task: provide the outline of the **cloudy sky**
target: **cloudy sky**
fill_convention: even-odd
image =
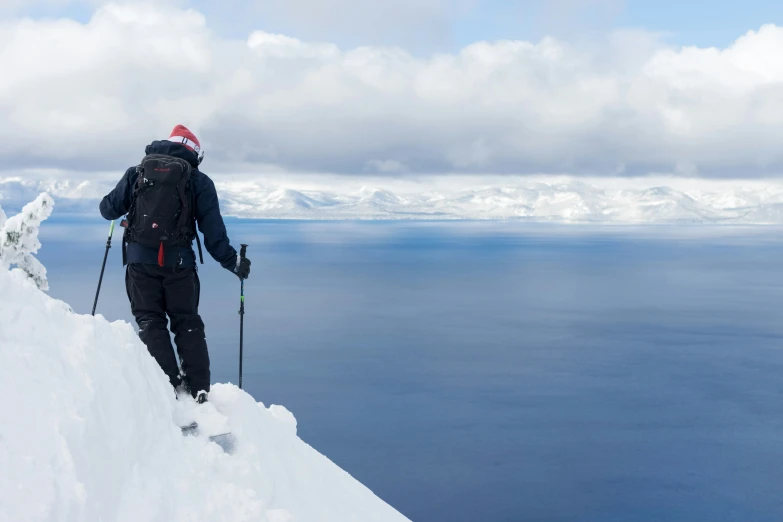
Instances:
[[[0,175],[107,177],[140,160],[146,142],[167,136],[174,124],[183,123],[195,130],[206,150],[205,171],[243,176],[336,174],[411,177],[424,174],[621,176],[664,175],[718,178],[763,178],[783,173],[783,3],[770,1],[584,0],[517,1],[483,0],[212,0],[106,3],[95,0],[0,0]]]

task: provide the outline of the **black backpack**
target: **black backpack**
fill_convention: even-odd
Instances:
[[[172,156],[159,154],[148,154],[137,168],[138,177],[133,192],[123,244],[132,242],[158,249],[158,264],[163,267],[166,254],[171,247],[189,247],[195,237],[201,257],[201,245],[196,231],[195,214],[195,196],[191,182],[192,168],[189,162]],[[123,248],[124,263],[126,262],[125,249]]]

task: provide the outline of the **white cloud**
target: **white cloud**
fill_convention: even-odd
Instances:
[[[397,160],[372,160],[367,162],[367,170],[382,173],[402,173],[409,172],[409,168]]]
[[[401,46],[416,54],[452,49],[467,37],[482,38],[490,35],[508,38],[530,35],[536,39],[545,35],[589,35],[607,31],[618,19],[626,4],[625,0],[508,0],[501,2],[494,0],[225,0],[218,2],[210,0],[172,0],[197,6],[209,16],[212,25],[225,34],[256,29],[252,24],[254,20],[263,20],[263,27],[270,32],[287,34],[306,40],[330,41],[347,48],[364,45]],[[480,35],[468,36],[477,31]]]
[[[195,11],[142,3],[103,5],[86,25],[69,20],[7,20],[0,23],[0,158],[5,168],[52,167],[75,170],[121,169],[138,160],[147,141],[165,136],[176,122],[189,125],[198,133],[207,151],[207,172],[377,172],[418,174],[424,172],[622,174],[667,172],[706,176],[755,176],[777,172],[783,162],[783,66],[776,57],[783,53],[783,28],[771,25],[747,33],[727,49],[667,48],[648,33],[624,31],[588,45],[571,45],[561,40],[478,42],[452,54],[440,53],[421,59],[398,47],[365,47],[342,49],[332,43],[305,42],[288,36],[256,31],[244,41],[219,38],[210,28],[210,19]]]
[[[171,0],[196,6],[210,18],[211,25],[222,34],[246,34],[255,29],[262,28],[271,33],[280,33],[310,41],[326,41],[336,43],[342,47],[353,47],[363,45],[401,45],[416,52],[428,52],[434,49],[444,49],[454,44],[454,29],[456,25],[467,20],[479,10],[485,15],[492,6],[495,0],[245,0]],[[528,3],[530,0],[510,0],[514,3]],[[261,28],[256,21],[264,21]]]

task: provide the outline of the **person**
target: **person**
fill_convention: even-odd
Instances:
[[[139,328],[139,336],[166,375],[177,393],[188,392],[199,403],[207,402],[210,386],[210,363],[203,321],[199,314],[200,284],[192,241],[196,238],[201,254],[201,246],[195,228],[196,223],[204,238],[204,245],[211,256],[223,267],[242,279],[249,278],[251,261],[239,255],[230,243],[221,213],[214,182],[198,168],[204,156],[199,141],[193,133],[183,125],[176,125],[167,140],[157,140],[148,145],[142,165],[129,168],[115,187],[100,203],[100,213],[106,220],[115,220],[127,214],[123,244],[123,262],[126,266],[125,283],[132,312]],[[171,175],[171,168],[181,176],[183,198],[150,197],[155,192],[147,189],[154,185],[157,190],[164,190],[168,185],[162,182],[155,185],[156,176]],[[177,242],[168,236],[176,235],[160,232],[166,225],[144,222],[152,215],[174,214],[173,218],[188,232],[177,235]],[[171,343],[167,322],[167,314],[182,368],[177,363]],[[156,233],[161,245],[149,242],[148,235]],[[163,207],[151,210],[153,204]],[[135,212],[140,204],[144,210]],[[179,218],[189,213],[188,218]]]

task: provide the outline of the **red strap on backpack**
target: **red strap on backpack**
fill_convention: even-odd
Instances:
[[[164,267],[164,247],[162,242],[161,241],[158,256],[158,263],[160,267]]]

